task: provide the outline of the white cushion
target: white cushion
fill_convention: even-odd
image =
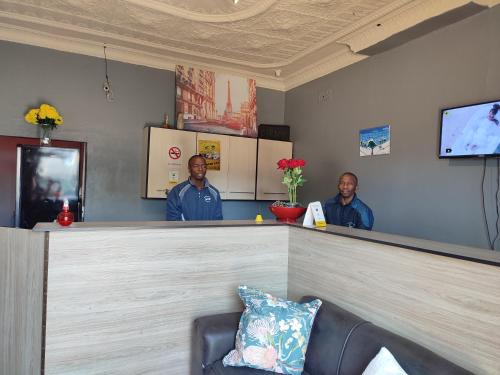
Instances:
[[[362,375],[408,375],[401,367],[396,360],[389,350],[384,347],[382,347],[377,355],[372,359]]]

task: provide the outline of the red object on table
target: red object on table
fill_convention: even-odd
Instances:
[[[273,206],[269,206],[270,211],[275,215],[278,221],[288,223],[296,223],[296,220],[306,212],[306,208],[302,207],[291,207]]]
[[[57,222],[62,226],[68,226],[74,222],[74,217],[73,213],[69,211],[69,204],[67,200],[65,200],[63,206],[63,210],[58,214],[57,218]]]

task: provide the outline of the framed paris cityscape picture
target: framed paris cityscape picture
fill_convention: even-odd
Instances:
[[[257,138],[256,80],[226,74],[213,72],[185,66],[176,65],[176,108],[177,128],[202,132],[237,135]]]

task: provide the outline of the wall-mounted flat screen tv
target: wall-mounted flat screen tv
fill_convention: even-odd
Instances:
[[[441,128],[439,158],[467,157],[500,157],[500,100],[495,101],[443,109],[441,112]]]

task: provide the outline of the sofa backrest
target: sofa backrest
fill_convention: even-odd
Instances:
[[[383,346],[391,352],[405,372],[411,375],[427,375],[431,374],[448,375],[471,375],[472,373],[460,367],[431,351],[416,343],[377,326],[368,322],[357,327],[352,333],[347,341],[344,353],[341,361],[339,375],[360,375]]]
[[[363,319],[327,301],[324,301],[316,316],[307,349],[304,369],[308,374],[323,375],[329,375],[334,374],[340,363],[346,340],[353,328],[365,321]],[[309,302],[317,297],[306,296],[301,299],[301,303]]]
[[[386,347],[394,356],[403,369],[410,375],[427,375],[431,374],[448,375],[471,375],[472,373],[458,366],[418,344],[377,326],[344,309],[324,300],[322,305],[316,316],[306,354],[305,372],[316,375],[357,375],[361,374],[382,347]],[[306,296],[301,299],[301,302],[308,302],[318,297]]]

